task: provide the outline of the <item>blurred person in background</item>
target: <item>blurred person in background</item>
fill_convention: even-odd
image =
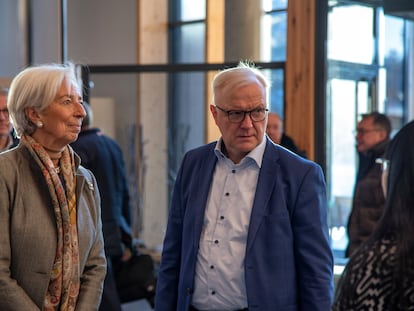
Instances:
[[[89,104],[85,102],[83,103],[86,113],[82,123],[82,128],[77,140],[70,144],[81,159],[81,164],[92,171],[97,181],[101,196],[102,221],[106,255],[108,264],[108,270],[105,281],[100,311],[121,311],[121,302],[119,294],[117,290],[114,276],[114,272],[121,261],[129,260],[135,250],[131,230],[131,207],[124,162],[122,151],[117,142],[105,134],[98,128],[92,127],[93,117],[93,113]]]
[[[12,125],[10,121],[9,114],[7,106],[8,89],[0,85],[0,153],[4,151],[8,150],[18,145],[18,139],[15,134]]]
[[[387,116],[378,112],[370,112],[372,113],[362,115],[362,120],[358,123],[356,131],[356,146],[359,158],[359,164],[353,198],[352,207],[348,222],[348,235],[349,243],[346,252],[346,257],[350,257],[355,250],[369,237],[375,228],[379,219],[382,215],[384,207],[385,200],[381,186],[381,166],[376,163],[376,159],[382,156],[389,142],[391,130],[391,123]]]
[[[277,113],[273,112],[268,112],[268,120],[266,129],[266,133],[273,142],[280,145],[297,154],[305,158],[306,158],[306,153],[298,148],[293,139],[284,132],[283,124],[283,120],[281,118]]]

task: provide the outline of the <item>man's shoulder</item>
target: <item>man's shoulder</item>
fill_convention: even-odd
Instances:
[[[212,142],[207,144],[206,144],[193,148],[186,152],[187,155],[195,156],[198,155],[204,155],[209,152],[214,151],[215,145],[216,147],[217,142]]]

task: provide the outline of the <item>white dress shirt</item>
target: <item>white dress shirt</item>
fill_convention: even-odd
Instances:
[[[247,300],[244,273],[244,261],[248,230],[253,202],[258,178],[264,152],[266,139],[237,164],[235,164],[221,152],[222,139],[217,142],[215,153],[218,159],[215,169],[205,212],[203,226],[200,241],[195,274],[195,281],[192,305],[199,310],[221,310],[225,311],[246,308]]]

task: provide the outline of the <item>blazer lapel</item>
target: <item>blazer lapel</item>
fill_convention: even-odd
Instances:
[[[277,180],[277,175],[279,174],[280,170],[278,163],[279,154],[277,150],[269,140],[267,140],[266,148],[263,156],[263,160],[258,179],[257,186],[250,219],[249,230],[247,241],[246,252],[249,250],[253,243],[258,229],[266,213],[266,209]]]
[[[192,199],[194,208],[194,222],[195,220],[194,229],[194,247],[198,248],[199,239],[203,227],[204,215],[207,202],[208,196],[217,159],[214,152],[214,144],[212,149],[208,150],[207,158],[203,162],[198,173],[199,178],[198,178],[195,189],[198,189],[198,191],[193,191],[193,195]]]

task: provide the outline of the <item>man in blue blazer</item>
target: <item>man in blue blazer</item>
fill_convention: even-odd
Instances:
[[[302,158],[275,144],[266,135],[268,82],[262,73],[252,65],[241,62],[237,67],[224,70],[217,74],[213,81],[214,104],[209,107],[222,136],[219,140],[188,152],[184,158],[175,183],[158,277],[155,310],[203,311],[252,310],[263,311],[330,310],[333,292],[333,258],[329,243],[327,221],[327,204],[324,178],[320,167],[315,163]]]

